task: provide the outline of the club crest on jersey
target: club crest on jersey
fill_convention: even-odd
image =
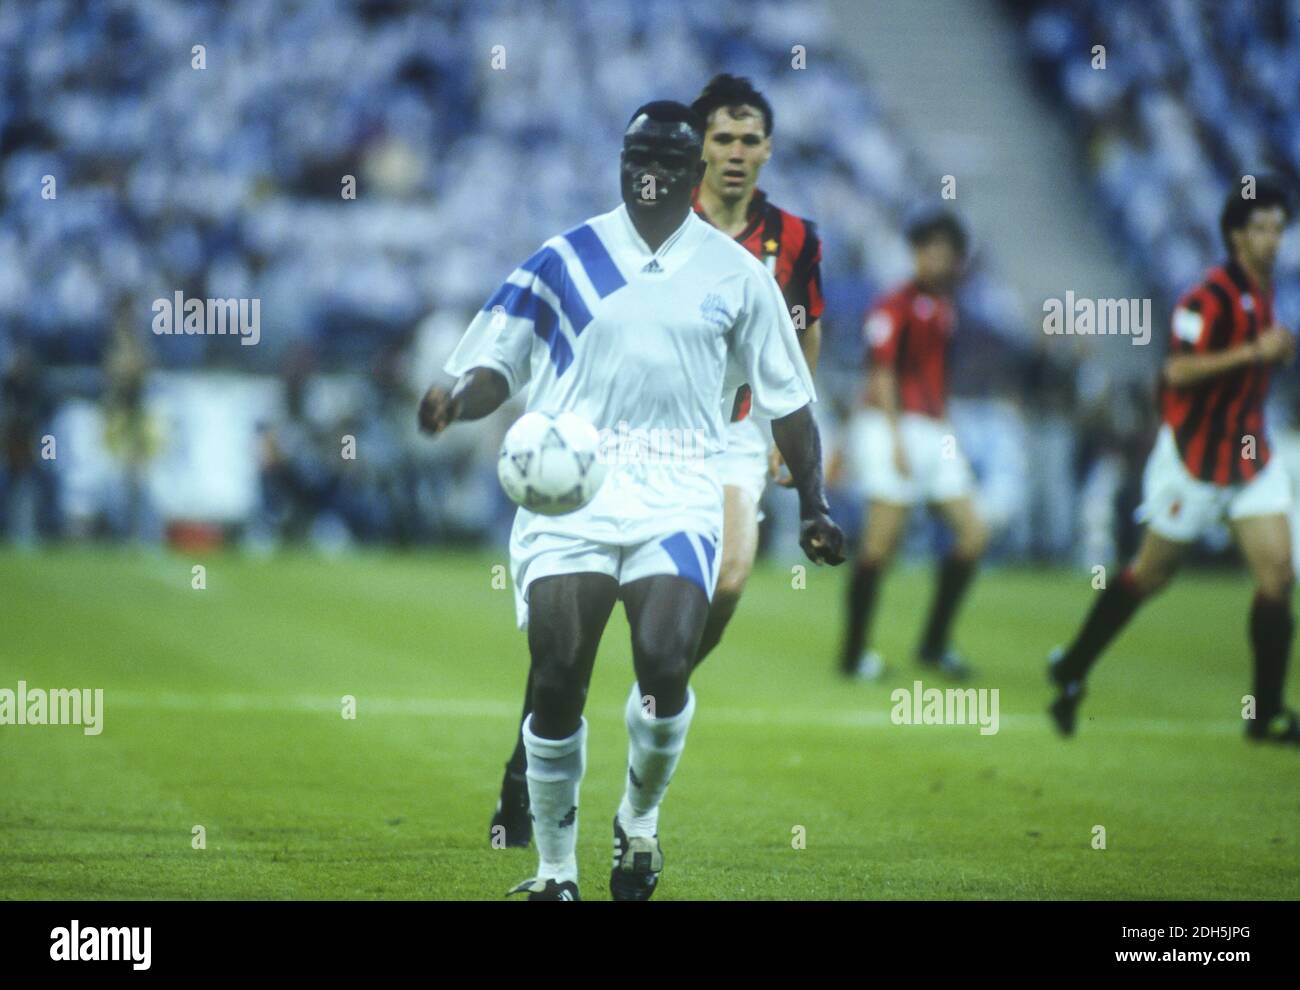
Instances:
[[[725,329],[731,326],[733,318],[727,309],[725,301],[718,295],[714,293],[708,293],[700,303],[700,314],[705,321],[715,326]]]

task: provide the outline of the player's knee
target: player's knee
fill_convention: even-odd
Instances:
[[[863,543],[858,556],[859,563],[863,566],[869,568],[880,569],[888,566],[894,557],[898,540],[874,540],[868,539]]]
[[[1158,593],[1170,581],[1170,575],[1165,571],[1150,567],[1144,568],[1135,566],[1129,571],[1131,587],[1144,598]]]
[[[679,648],[675,646],[639,651],[638,678],[652,679],[667,685],[685,685],[693,663],[692,651],[683,644]]]
[[[1295,573],[1289,554],[1280,554],[1257,567],[1256,582],[1258,591],[1269,599],[1289,601],[1295,580]]]
[[[739,597],[745,586],[752,570],[757,546],[748,540],[738,539],[733,541],[724,541],[723,551],[719,566],[718,577],[715,590],[715,597],[718,595]]]
[[[694,651],[692,644],[687,643],[682,635],[675,633],[645,638],[634,643],[638,682],[644,693],[654,695],[674,695],[684,692],[693,665]]]
[[[714,595],[735,596],[740,599],[740,592],[745,590],[745,582],[749,580],[750,569],[753,564],[753,558],[742,555],[731,556],[724,552],[722,564],[718,569],[718,586],[714,591]]]
[[[531,675],[534,687],[533,699],[536,709],[553,711],[570,708],[574,703],[581,704],[585,691],[583,672],[579,650],[573,645],[566,647],[556,643],[554,650],[536,649],[539,644],[533,642]]]
[[[733,565],[729,567],[725,561],[719,573],[713,599],[713,608],[734,608],[735,603],[739,601],[749,576],[749,568],[742,565]]]
[[[1154,563],[1140,561],[1128,570],[1129,579],[1134,589],[1144,598],[1154,595],[1164,589],[1171,581],[1177,569],[1175,562],[1166,562]]]
[[[989,532],[987,527],[981,520],[975,519],[965,526],[957,536],[956,546],[955,550],[958,557],[964,560],[974,562],[983,556],[987,548],[989,540]]]

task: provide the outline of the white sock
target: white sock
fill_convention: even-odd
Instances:
[[[625,708],[625,718],[629,734],[628,778],[624,795],[617,815],[627,835],[651,837],[657,833],[659,807],[685,745],[686,737],[695,708],[695,698],[691,689],[687,688],[687,703],[681,712],[671,717],[650,717],[644,712],[639,685],[634,683]]]
[[[553,740],[538,737],[531,731],[532,715],[521,729],[527,757],[526,774],[533,821],[533,829],[540,859],[537,876],[541,879],[554,879],[560,882],[577,881],[576,845],[578,828],[577,811],[579,788],[585,771],[587,723],[581,718],[578,730],[567,739]]]

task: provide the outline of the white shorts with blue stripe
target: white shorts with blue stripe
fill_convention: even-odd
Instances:
[[[622,586],[643,578],[661,575],[678,575],[700,587],[711,601],[718,573],[718,535],[679,530],[635,545],[621,546],[594,542],[578,537],[552,533],[538,533],[518,545],[512,540],[512,557],[517,623],[520,629],[528,628],[528,587],[537,579],[557,575],[590,572],[608,574]]]

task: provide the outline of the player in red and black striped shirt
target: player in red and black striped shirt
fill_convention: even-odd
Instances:
[[[823,304],[820,271],[821,247],[814,223],[776,207],[756,185],[761,169],[771,156],[773,115],[769,101],[746,79],[722,73],[711,80],[691,106],[707,125],[703,154],[708,168],[693,200],[698,215],[732,237],[766,265],[782,289],[810,371],[815,372],[820,347]],[[747,384],[726,400],[728,450],[716,463],[725,494],[723,543],[717,584],[696,660],[697,665],[717,644],[735,610],[753,566],[758,544],[758,505],[768,478],[777,476],[780,467],[768,424],[750,416],[750,396]]]
[[[1141,515],[1148,524],[1136,559],[1100,596],[1069,650],[1054,652],[1049,670],[1059,693],[1049,709],[1058,729],[1067,736],[1073,732],[1088,670],[1143,602],[1170,581],[1187,546],[1225,515],[1257,585],[1248,626],[1254,659],[1254,711],[1246,710],[1248,737],[1300,745],[1300,718],[1284,706],[1284,689],[1294,625],[1290,601],[1294,579],[1288,516],[1293,501],[1287,474],[1271,456],[1264,434],[1263,409],[1274,366],[1289,363],[1295,354],[1295,337],[1274,321],[1272,275],[1283,231],[1290,216],[1288,196],[1274,184],[1257,182],[1250,200],[1235,192],[1228,196],[1221,218],[1222,235],[1230,257],[1180,300],[1171,320],[1171,343],[1160,386],[1162,426],[1146,468]]]
[[[1270,451],[1263,434],[1263,409],[1272,373],[1272,363],[1253,362],[1180,387],[1162,380],[1160,402],[1162,421],[1170,427],[1183,463],[1194,477],[1221,486],[1251,481],[1270,461]],[[1293,340],[1273,326],[1272,287],[1261,287],[1235,258],[1209,272],[1203,281],[1177,303],[1170,345],[1170,355],[1250,354],[1240,349],[1271,330],[1279,344]]]

